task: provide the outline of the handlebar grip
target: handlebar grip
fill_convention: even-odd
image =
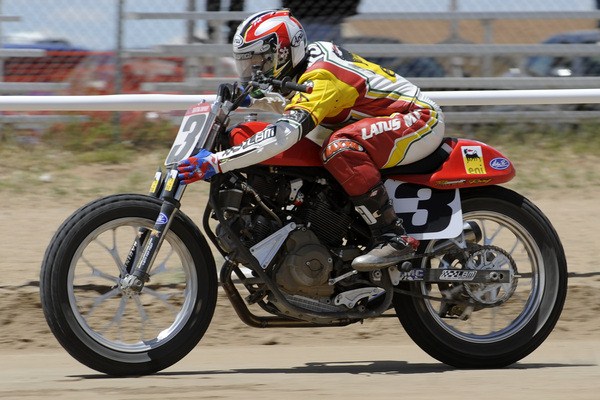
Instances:
[[[285,77],[283,80],[279,80],[270,78],[269,79],[265,79],[266,83],[269,83],[277,87],[294,91],[298,91],[306,93],[311,93],[313,89],[312,86],[301,84],[296,83],[291,81],[289,77]],[[262,84],[258,81],[252,80],[247,83],[251,86],[258,88]]]
[[[305,93],[311,93],[313,88],[313,87],[308,85],[300,84],[290,81],[284,81],[283,83],[283,87],[294,91],[299,91]]]

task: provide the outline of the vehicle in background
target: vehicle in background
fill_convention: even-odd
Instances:
[[[368,60],[394,71],[400,75],[406,77],[442,77],[446,76],[446,72],[442,64],[432,57],[409,57],[387,56],[372,56],[370,57],[364,57]],[[390,38],[364,36],[366,37],[348,37],[344,38],[344,46],[355,44],[372,44],[375,46],[378,44],[402,44],[402,42],[396,39]]]
[[[523,70],[518,69],[511,69],[507,76],[559,77],[600,76],[600,50],[597,55],[587,56],[552,56],[548,55],[534,56],[529,57],[525,62]],[[585,30],[583,31],[564,32],[550,37],[543,42],[545,44],[600,44],[600,30]]]

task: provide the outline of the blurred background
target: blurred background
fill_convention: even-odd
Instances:
[[[426,91],[449,90],[582,88],[600,87],[600,22],[599,0],[438,0],[434,2],[421,0],[317,1],[297,0],[0,0],[0,94],[7,95],[73,95],[131,93],[169,93],[196,94],[213,92],[219,82],[235,80],[229,44],[238,22],[255,11],[287,6],[304,25],[310,40],[331,40],[407,77]],[[447,108],[448,122],[460,127],[502,122],[577,123],[597,120],[600,116],[595,105],[490,107]],[[31,139],[56,122],[88,120],[96,114],[18,113],[0,113],[0,124],[10,124],[11,130],[28,131]],[[151,112],[146,118],[163,117]]]

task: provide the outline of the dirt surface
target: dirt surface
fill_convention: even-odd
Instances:
[[[320,398],[325,395],[336,398],[381,397],[427,398],[443,391],[443,398],[467,398],[485,393],[494,398],[595,399],[600,388],[600,293],[600,267],[597,262],[597,252],[600,247],[600,229],[599,187],[586,190],[526,193],[549,217],[559,234],[565,248],[570,271],[569,292],[565,309],[555,330],[545,344],[520,363],[500,371],[458,371],[438,363],[427,356],[411,342],[395,318],[379,319],[348,327],[309,330],[301,329],[256,329],[245,326],[233,312],[225,297],[220,295],[215,318],[200,346],[180,363],[155,376],[136,379],[105,379],[70,358],[52,336],[42,315],[37,284],[41,260],[52,235],[63,220],[79,206],[97,196],[81,195],[74,199],[64,196],[26,196],[0,190],[0,224],[4,232],[1,244],[0,279],[0,398],[45,398],[52,396],[63,398],[199,398]],[[183,210],[199,222],[202,205],[197,199],[200,192],[187,195]],[[424,385],[438,390],[423,390]]]

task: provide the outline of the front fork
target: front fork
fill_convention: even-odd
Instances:
[[[177,211],[186,186],[180,184],[177,178],[177,168],[171,168],[164,174],[160,169],[156,174],[150,190],[149,195],[162,200],[161,209],[152,229],[139,227],[136,238],[129,252],[124,265],[125,275],[120,282],[120,288],[127,294],[140,293],[145,283],[149,281],[149,271],[161,246],[165,234],[168,230]],[[142,248],[142,253],[138,257],[138,251]]]

